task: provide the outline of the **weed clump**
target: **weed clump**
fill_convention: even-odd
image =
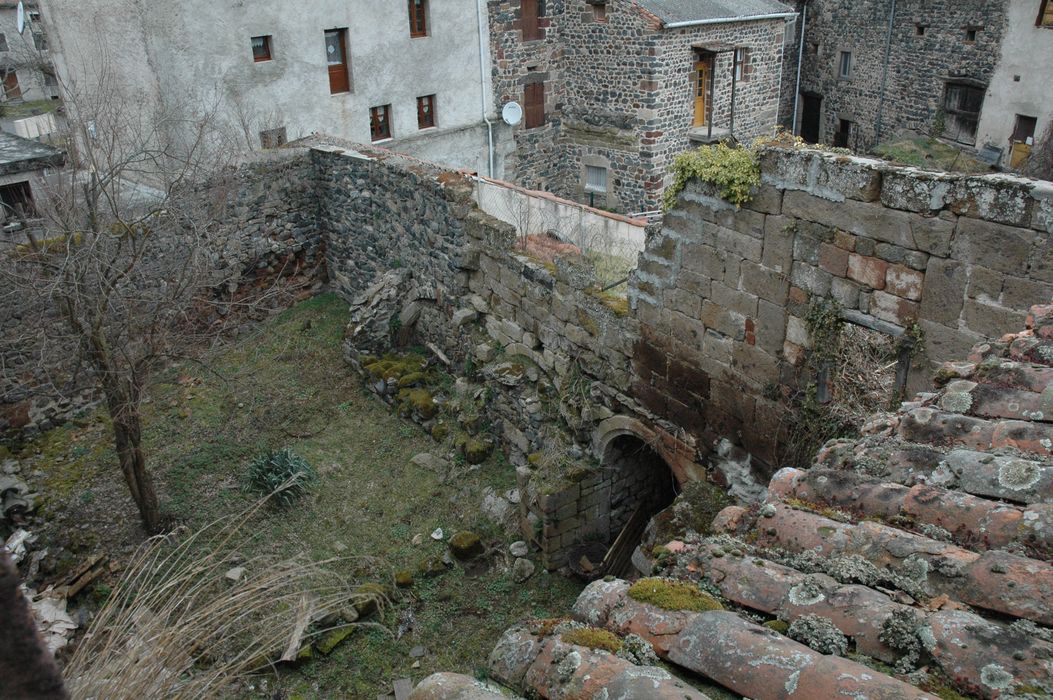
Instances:
[[[317,473],[308,461],[285,447],[285,449],[268,452],[256,458],[249,466],[248,475],[249,481],[253,488],[264,494],[274,493],[274,502],[282,506],[290,505],[308,492],[310,486],[317,478]]]
[[[616,653],[621,650],[623,645],[622,640],[612,633],[604,629],[589,627],[584,627],[564,632],[560,638],[565,643]]]
[[[669,610],[679,610],[700,612],[718,610],[723,610],[721,603],[713,596],[704,592],[692,583],[659,578],[642,578],[629,587],[628,595],[635,600]]]
[[[720,196],[739,207],[748,202],[753,188],[760,184],[760,166],[756,152],[747,148],[732,148],[722,143],[715,146],[705,146],[680,154],[674,161],[672,168],[674,180],[664,195],[664,207],[667,211],[675,205],[677,197],[690,179],[697,178],[718,187]]]

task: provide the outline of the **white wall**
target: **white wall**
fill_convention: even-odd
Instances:
[[[192,104],[191,110],[217,105],[222,116],[258,146],[258,131],[285,126],[289,141],[318,132],[358,142],[370,143],[369,109],[389,103],[393,110],[393,140],[383,145],[399,151],[401,141],[412,136],[412,148],[422,149],[422,142],[444,139],[444,133],[482,124],[481,99],[489,94],[490,63],[487,37],[482,39],[485,84],[480,80],[477,0],[431,0],[428,37],[410,38],[407,3],[394,0],[312,0],[306,3],[287,0],[191,0],[160,2],[155,0],[50,0],[46,10],[60,74],[88,76],[81,63],[107,64],[117,70],[121,83],[176,103]],[[330,95],[323,32],[332,28],[347,28],[352,92]],[[486,172],[486,140],[479,140],[467,151],[461,146],[444,152],[443,164]],[[417,96],[437,95],[437,129],[426,133],[417,129]],[[253,62],[250,37],[271,35],[273,61]]]
[[[1036,138],[1041,137],[1049,127],[1053,118],[1053,29],[1036,27],[1035,22],[1039,12],[1040,0],[1009,0],[1008,29],[1002,42],[1001,55],[986,95],[977,132],[977,145],[992,144],[1004,150],[1003,164],[1008,164],[1009,140],[1013,132],[1016,114],[1037,117]],[[1014,76],[1019,76],[1019,82],[1014,81]]]
[[[6,39],[7,51],[0,53],[0,62],[22,64],[16,71],[23,101],[33,101],[51,98],[51,90],[45,86],[44,75],[38,65],[25,65],[29,64],[47,64],[50,60],[48,50],[36,50],[33,35],[34,31],[43,31],[43,26],[28,25],[23,35],[18,35],[15,8],[0,8],[0,31]]]
[[[636,256],[645,249],[645,222],[598,210],[543,192],[530,190],[505,182],[497,182],[477,177],[474,194],[476,202],[482,211],[515,227],[518,235],[538,235],[553,230],[564,240],[584,249],[628,259],[635,265]]]

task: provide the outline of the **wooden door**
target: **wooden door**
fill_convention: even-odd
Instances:
[[[697,127],[707,125],[707,107],[710,73],[710,62],[707,60],[700,60],[695,62],[694,83],[694,113],[693,126]]]
[[[21,98],[21,91],[16,72],[13,70],[8,70],[3,77],[3,83],[4,95],[6,99],[16,99]]]
[[[350,79],[347,61],[346,30],[340,29],[338,30],[329,30],[325,32],[325,38],[327,61],[331,94],[350,92]]]
[[[814,144],[819,142],[821,118],[821,109],[822,97],[817,95],[802,95],[802,111],[800,135],[805,142]]]

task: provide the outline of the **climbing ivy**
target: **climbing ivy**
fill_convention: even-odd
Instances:
[[[696,178],[719,187],[720,196],[739,207],[751,199],[751,190],[760,183],[760,168],[758,156],[753,149],[741,147],[733,148],[721,143],[714,146],[705,146],[677,155],[671,169],[675,179],[664,195],[664,207],[667,211],[673,207],[679,194],[690,179]]]

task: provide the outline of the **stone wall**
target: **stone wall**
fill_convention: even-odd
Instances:
[[[892,29],[884,103],[881,88],[893,0],[866,0],[857,3],[840,0],[815,0],[806,3],[794,2],[799,13],[807,3],[807,14],[800,91],[823,96],[820,141],[831,144],[841,118],[854,123],[848,146],[856,150],[868,150],[877,140],[876,129],[880,115],[883,141],[905,128],[926,133],[938,130],[947,80],[962,77],[984,88],[990,82],[1000,55],[1000,44],[1006,28],[1007,1],[980,0],[897,0]],[[799,43],[787,55],[784,77],[782,121],[787,127],[792,123]],[[840,52],[851,51],[853,67],[848,79],[839,77]],[[971,27],[977,29],[975,42],[967,41],[966,30]]]
[[[1028,307],[1053,297],[1053,259],[1049,253],[1053,224],[1053,186],[1006,176],[972,177],[930,173],[811,150],[766,149],[761,158],[762,183],[751,201],[738,209],[716,196],[710,186],[695,181],[684,190],[660,233],[649,240],[630,290],[642,332],[634,354],[634,396],[651,410],[698,436],[724,435],[751,452],[761,472],[773,466],[784,422],[785,406],[773,398],[794,385],[811,343],[805,318],[813,296],[838,301],[845,320],[896,335],[916,323],[924,335],[923,355],[913,362],[908,392],[924,389],[935,363],[966,356],[974,343],[1022,325]]]
[[[314,169],[306,150],[291,150],[262,156],[205,185],[190,195],[201,199],[203,209],[215,213],[218,236],[225,241],[218,262],[221,267],[237,269],[245,282],[313,265],[321,244],[318,225]],[[41,303],[20,304],[8,297],[0,313],[0,360],[4,369],[0,379],[0,435],[32,434],[60,424],[95,401],[94,382],[78,364],[56,364],[54,347],[43,348],[45,343],[54,344],[61,333],[44,333],[44,324],[62,327],[60,319],[48,320],[49,307]],[[68,348],[69,358],[77,356],[75,345]]]
[[[734,133],[742,142],[770,132],[777,122],[783,41],[783,20],[742,22],[666,30],[658,19],[630,0],[608,1],[605,21],[596,21],[591,6],[583,0],[564,0],[546,3],[545,34],[541,40],[523,42],[517,0],[490,3],[491,37],[495,62],[493,82],[497,104],[523,99],[524,85],[541,80],[545,85],[546,125],[529,130],[521,125],[514,130],[515,149],[508,161],[509,178],[531,189],[542,189],[575,201],[589,201],[584,186],[586,165],[608,168],[607,199],[596,204],[618,211],[641,211],[657,209],[672,158],[695,145],[689,138],[694,108],[692,97],[694,46],[725,44],[749,49],[744,79],[737,84]],[[715,72],[714,124],[725,131],[730,124],[732,56],[728,53],[717,56]]]

